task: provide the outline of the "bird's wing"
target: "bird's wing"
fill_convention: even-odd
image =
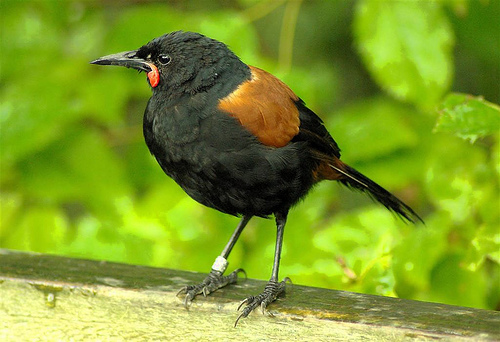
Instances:
[[[296,107],[298,108],[299,112],[300,125],[298,134],[294,139],[294,141],[307,141],[312,149],[326,156],[340,158],[340,149],[338,145],[332,137],[324,125],[323,121],[299,99],[296,103]]]
[[[248,130],[259,139],[262,144],[274,147],[282,147],[288,144],[299,132],[300,121],[299,114],[299,110],[295,103],[300,100],[287,85],[269,73],[256,67],[250,67],[251,71],[251,78],[243,83],[233,92],[219,101],[218,108],[223,111],[228,113],[235,118]]]

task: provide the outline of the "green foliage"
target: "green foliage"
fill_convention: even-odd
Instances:
[[[395,1],[363,0],[358,2],[354,26],[360,53],[366,65],[377,82],[395,97],[426,108],[432,107],[448,89],[453,74],[452,51],[454,37],[451,27],[440,4],[436,2],[426,1],[417,1],[407,2]]]
[[[408,226],[363,196],[330,183],[321,183],[291,212],[286,229],[281,274],[292,278],[295,283],[493,309],[500,306],[500,222],[499,181],[500,177],[499,110],[498,66],[500,61],[499,30],[500,2],[454,1],[383,1],[375,0],[302,2],[299,12],[290,1],[258,1],[206,2],[201,0],[171,4],[152,3],[17,1],[0,2],[0,131],[0,247],[207,272],[239,220],[198,205],[165,176],[149,154],[141,136],[142,115],[150,92],[142,75],[117,68],[97,68],[87,62],[102,55],[136,48],[155,36],[178,29],[198,31],[228,44],[244,61],[278,75],[319,114],[342,149],[342,159],[399,196],[422,216],[426,225]],[[272,220],[253,219],[230,256],[231,267],[244,267],[251,278],[269,278],[276,232]]]
[[[499,132],[500,128],[500,107],[485,100],[481,97],[475,97],[465,94],[456,94],[452,93],[447,96],[443,102],[440,109],[440,116],[437,122],[435,131],[440,132],[446,132],[453,133],[462,138],[471,140],[472,143],[479,138],[487,136]]]

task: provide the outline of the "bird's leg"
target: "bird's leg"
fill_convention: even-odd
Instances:
[[[180,290],[177,295],[182,294],[186,294],[184,304],[187,308],[191,302],[197,295],[202,294],[205,296],[227,285],[236,283],[239,273],[246,273],[242,268],[237,269],[225,277],[223,275],[228,265],[227,258],[238,239],[242,231],[250,220],[252,216],[243,216],[224,249],[216,259],[208,276],[204,279],[202,283],[195,285],[188,285]]]
[[[273,265],[271,278],[261,294],[255,296],[251,296],[242,301],[238,309],[245,305],[241,313],[238,317],[235,323],[235,327],[240,319],[246,317],[256,308],[260,306],[263,314],[267,312],[266,309],[267,305],[276,300],[278,296],[284,293],[286,282],[291,280],[286,278],[280,282],[278,280],[279,267],[282,247],[284,229],[286,222],[287,212],[283,213],[276,213],[275,216],[276,217],[277,233],[276,245]]]

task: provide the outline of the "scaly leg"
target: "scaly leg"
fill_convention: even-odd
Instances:
[[[263,313],[265,313],[267,305],[275,301],[278,296],[284,293],[286,282],[291,279],[287,278],[280,282],[278,280],[279,267],[282,247],[284,229],[286,222],[287,212],[284,213],[276,213],[275,216],[276,217],[277,233],[276,245],[272,273],[271,277],[263,292],[256,296],[251,296],[242,301],[238,309],[245,305],[242,312],[238,317],[235,323],[235,327],[240,319],[246,317],[256,308],[260,306]]]
[[[182,294],[186,294],[184,304],[187,308],[191,302],[197,295],[202,294],[205,296],[227,285],[236,283],[239,273],[245,273],[244,269],[237,269],[225,277],[223,275],[228,265],[227,259],[231,251],[238,239],[241,233],[251,218],[253,216],[243,216],[227,244],[221,253],[221,255],[217,257],[208,276],[204,279],[202,283],[195,285],[188,285],[180,290],[177,295]]]

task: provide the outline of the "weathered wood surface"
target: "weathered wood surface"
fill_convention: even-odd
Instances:
[[[180,271],[17,252],[0,249],[0,341],[142,341],[338,341],[400,341],[404,340],[477,341],[500,341],[500,312],[321,289],[294,285],[288,287],[286,300],[278,300],[269,307],[275,317],[264,316],[258,311],[241,320],[237,328],[232,327],[237,316],[236,308],[241,299],[261,291],[266,282],[250,279],[218,291],[207,298],[199,297],[187,311],[175,293],[184,285],[198,282],[205,278],[203,274]]]

